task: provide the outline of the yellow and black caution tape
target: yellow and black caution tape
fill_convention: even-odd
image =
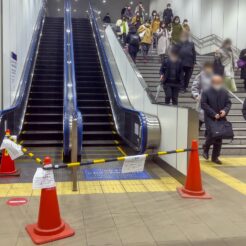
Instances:
[[[120,161],[126,161],[124,160],[128,157],[126,156],[122,156],[120,157],[113,158],[107,159],[97,159],[87,162],[79,162],[64,164],[60,164],[54,165],[51,167],[46,168],[44,167],[46,169],[59,169],[70,168],[75,167],[92,165],[99,164],[103,164],[111,162]],[[178,150],[168,151],[162,151],[155,153],[147,154],[143,154],[147,157],[152,157],[163,156],[171,154],[175,154],[187,152],[191,151],[195,151],[192,149],[176,149]]]
[[[15,143],[19,146],[21,146],[21,149],[23,153],[31,159],[35,161],[37,163],[41,165],[43,165],[43,163],[42,159],[37,157],[31,152],[27,150],[28,149],[22,146],[22,145],[18,143],[16,139],[8,135],[6,135],[6,137]]]
[[[44,169],[60,169],[77,167],[82,166],[86,166],[90,165],[101,164],[118,161],[125,161],[128,156],[120,156],[120,157],[105,159],[97,159],[87,162],[79,162],[64,164],[56,164],[51,167],[45,168],[44,166]],[[187,152],[192,151],[196,151],[193,149],[176,149],[178,150],[168,151],[160,151],[156,153],[144,154],[147,157],[152,157],[163,156],[171,154],[175,154]],[[36,162],[41,165],[43,165],[43,161],[39,158],[35,156],[32,152],[28,151],[27,148],[22,147],[17,141],[16,140],[16,139],[10,136],[6,135],[7,138],[14,142],[18,145],[21,146],[21,148],[24,154],[28,156],[28,157]]]

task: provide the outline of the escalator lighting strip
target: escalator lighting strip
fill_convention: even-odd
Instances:
[[[125,159],[125,157],[118,157],[117,160],[120,161],[124,161]]]
[[[28,151],[26,150],[28,149],[24,148],[21,150],[25,153]]]
[[[183,149],[177,149],[176,152],[179,153],[185,152],[185,150]]]

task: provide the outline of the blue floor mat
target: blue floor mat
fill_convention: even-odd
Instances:
[[[87,168],[83,170],[85,180],[91,181],[106,180],[127,180],[146,179],[152,179],[152,176],[146,171],[145,171],[138,173],[126,173],[124,174],[121,172],[122,170],[121,166],[116,168]]]

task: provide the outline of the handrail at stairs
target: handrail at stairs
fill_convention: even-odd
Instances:
[[[71,6],[71,0],[65,0],[64,5],[64,92],[63,127],[63,161],[67,162],[71,161],[72,148],[75,148],[77,153],[75,154],[79,160],[82,146],[82,113],[78,110],[77,101],[76,81],[75,72],[74,54],[73,39],[72,15]],[[74,142],[73,135],[77,135],[77,140]],[[74,125],[78,129],[72,129]],[[75,130],[78,134],[72,134]],[[77,142],[77,146],[72,146],[75,144],[72,144]],[[76,124],[72,123],[76,120]]]

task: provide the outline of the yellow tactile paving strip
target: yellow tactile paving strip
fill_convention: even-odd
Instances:
[[[218,165],[211,163],[213,162],[208,162],[204,160],[202,160],[203,165],[204,164],[208,164],[211,165],[215,167],[222,167],[229,166],[227,167],[232,167],[236,166],[234,167],[246,166],[246,157],[227,157],[225,158],[220,158],[223,163],[223,165]]]
[[[216,165],[209,162],[203,160],[202,163],[201,167],[202,171],[216,179],[226,185],[242,194],[246,195],[246,183],[245,183],[238,179],[218,169],[218,167],[237,167],[246,166],[246,158],[221,158],[223,165]]]
[[[176,188],[181,186],[181,184],[173,178],[169,177],[163,177],[159,179],[143,180],[124,180],[102,181],[80,181],[78,184],[78,192],[73,192],[71,182],[56,182],[58,196],[59,195],[71,195],[86,194],[119,193],[145,192],[171,192],[176,191]],[[15,183],[13,184],[0,184],[0,197],[26,196],[40,196],[40,190],[32,190],[32,183]]]

